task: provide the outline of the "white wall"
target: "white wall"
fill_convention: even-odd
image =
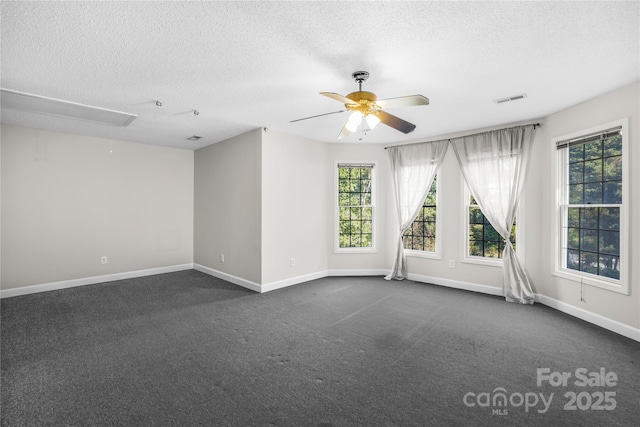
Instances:
[[[194,186],[195,190],[194,221],[194,263],[256,284],[261,284],[261,202],[262,198],[261,185],[261,129],[252,131],[219,143],[197,150],[195,154]],[[223,263],[219,258],[222,253],[225,258]]]
[[[539,267],[530,271],[538,292],[562,302],[636,328],[640,328],[640,244],[640,178],[640,83],[635,83],[549,116],[544,120],[542,130],[545,136],[543,143],[534,146],[533,158],[534,166],[529,179],[528,191],[534,191],[537,184],[540,195],[529,211],[529,220],[534,221],[541,232],[535,236],[539,243],[538,251]],[[553,138],[628,117],[629,121],[631,206],[629,211],[631,220],[630,253],[631,268],[629,282],[631,295],[625,295],[594,287],[584,286],[584,301],[580,300],[580,284],[553,276],[553,221],[554,185],[550,171],[550,166],[555,164],[555,151],[551,142]]]
[[[331,178],[327,153],[327,144],[276,132],[263,132],[262,149],[262,283],[265,287],[284,280],[327,271],[327,242],[331,237],[332,224],[327,214],[330,203]],[[295,258],[295,266],[291,265],[291,258]]]
[[[191,263],[193,256],[193,152],[189,151],[3,125],[1,131],[2,171],[2,275],[1,286],[3,290],[41,284]],[[108,264],[101,264],[101,256],[107,256]]]

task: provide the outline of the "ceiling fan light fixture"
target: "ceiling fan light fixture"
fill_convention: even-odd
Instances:
[[[377,116],[373,114],[370,114],[365,117],[367,124],[368,125],[370,129],[374,129],[380,122],[380,120]]]
[[[357,111],[353,111],[353,112],[349,118],[346,125],[345,124],[346,129],[353,133],[357,130],[360,125],[362,121],[363,115],[361,112]]]

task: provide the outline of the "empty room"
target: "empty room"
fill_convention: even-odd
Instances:
[[[0,221],[0,425],[5,426],[389,426],[640,425],[640,2],[229,1],[1,1],[0,6]]]

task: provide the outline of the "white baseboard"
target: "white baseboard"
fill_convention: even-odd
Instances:
[[[636,328],[588,311],[544,295],[535,294],[535,301],[564,313],[601,327],[608,330],[619,334],[636,341],[640,341],[640,329]]]
[[[262,292],[261,290],[262,286],[259,284],[251,281],[216,270],[199,264],[194,263],[193,266],[194,269],[203,273],[213,276],[256,292]]]
[[[501,296],[503,296],[503,289],[497,287],[467,282],[422,275],[408,273],[407,279],[415,281],[438,285],[441,286],[487,294]]]
[[[309,281],[321,278],[327,276],[327,272],[323,271],[295,277],[264,284],[260,284],[235,276],[195,263],[193,268],[204,273],[227,281],[246,288],[256,292],[263,293]]]
[[[312,273],[262,285],[262,289],[261,292],[266,292],[318,279],[329,276],[333,277],[344,276],[386,276],[390,271],[383,269],[335,269],[333,270],[329,270]]]
[[[337,276],[384,276],[388,274],[388,270],[380,269],[335,269],[333,270],[326,270],[286,279],[280,281],[263,284],[261,292],[266,292],[314,280],[330,276],[334,277]]]
[[[381,269],[334,269],[332,270],[328,270],[328,276],[385,276],[389,274],[391,270]]]
[[[304,275],[278,281],[265,284],[262,285],[261,292],[267,292],[278,289],[302,283],[322,278],[328,276],[328,271],[319,271],[321,272],[312,273]]]
[[[36,293],[75,287],[127,279],[153,275],[193,269],[193,263],[155,268],[126,272],[103,275],[48,283],[0,290],[0,298],[5,298]]]
[[[389,270],[379,269],[348,269],[328,270],[320,271],[290,278],[263,284],[260,284],[207,267],[198,264],[194,264],[194,269],[210,275],[219,278],[260,293],[264,293],[329,276],[383,276],[388,274]]]

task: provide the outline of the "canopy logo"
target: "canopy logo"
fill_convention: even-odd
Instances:
[[[469,407],[492,407],[492,415],[508,415],[508,407],[525,407],[525,412],[529,412],[530,408],[537,408],[539,404],[543,404],[541,408],[537,409],[537,413],[546,413],[548,410],[553,399],[554,393],[551,393],[546,399],[543,393],[528,392],[524,393],[515,392],[508,395],[506,389],[499,387],[490,392],[483,392],[478,394],[471,392],[465,394],[463,398],[464,404]]]
[[[585,368],[578,368],[571,372],[553,371],[549,368],[538,368],[536,372],[536,387],[549,386],[559,388],[577,387],[579,391],[568,390],[563,393],[564,401],[563,410],[597,410],[597,411],[616,409],[616,392],[606,389],[617,385],[618,378],[616,373],[601,368],[597,371],[590,371]],[[493,415],[508,415],[509,408],[517,408],[524,407],[525,413],[534,410],[541,414],[546,413],[550,408],[556,393],[552,392],[547,395],[540,392],[514,392],[509,394],[505,388],[497,387],[492,392],[466,393],[463,397],[463,403],[468,407],[490,408]]]

